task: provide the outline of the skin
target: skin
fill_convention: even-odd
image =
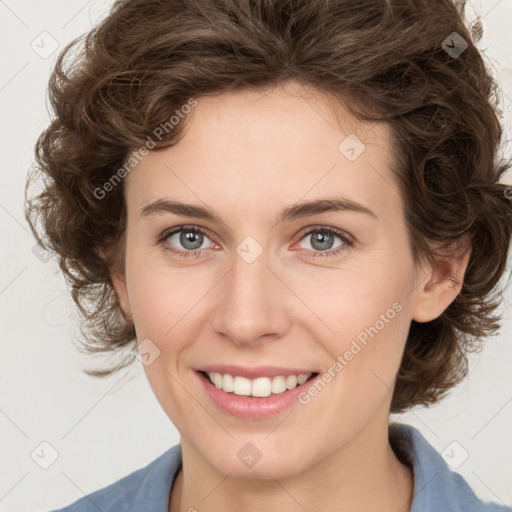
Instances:
[[[461,290],[447,278],[451,272],[461,284],[471,251],[458,260],[445,261],[439,268],[413,262],[400,196],[392,174],[392,142],[389,129],[385,124],[362,124],[345,112],[341,104],[315,90],[292,82],[272,89],[229,93],[200,98],[188,120],[184,137],[175,147],[149,153],[126,178],[127,229],[125,269],[112,269],[112,277],[125,319],[135,324],[138,342],[149,338],[161,352],[144,370],[158,401],[181,434],[183,465],[170,496],[169,512],[204,511],[214,512],[275,510],[286,511],[410,511],[413,489],[413,473],[397,459],[388,441],[388,421],[393,388],[411,321],[426,322],[438,317]],[[360,332],[372,325],[397,302],[402,308],[308,405],[298,404],[278,415],[261,421],[235,418],[217,409],[203,389],[194,369],[206,364],[271,365],[327,370],[338,355],[343,355]],[[377,217],[351,211],[330,211],[276,224],[277,214],[286,206],[312,199],[345,197],[369,207]],[[140,216],[141,208],[163,197],[215,209],[222,223],[168,213]],[[356,240],[337,254],[317,257],[310,230],[319,226],[337,228]],[[201,255],[184,258],[165,250],[165,246],[186,252],[195,250],[180,244],[179,233],[158,245],[157,241],[166,229],[186,225],[205,229]],[[351,162],[337,148],[348,134],[355,134],[365,145],[365,151]],[[250,264],[237,254],[236,249],[250,235],[261,245],[263,253]],[[241,463],[236,454],[248,441],[257,446],[263,456],[251,469]],[[342,240],[335,237],[329,250],[343,246]]]

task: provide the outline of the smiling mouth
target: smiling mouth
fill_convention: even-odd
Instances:
[[[315,377],[320,373],[316,372],[305,374],[283,376],[263,377],[252,379],[240,376],[235,376],[228,374],[223,374],[212,372],[199,371],[202,377],[218,389],[232,395],[236,395],[245,397],[262,398],[276,396],[301,386]]]

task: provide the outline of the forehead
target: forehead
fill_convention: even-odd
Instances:
[[[397,189],[391,171],[392,159],[390,128],[381,123],[364,124],[352,117],[340,102],[312,88],[296,84],[288,84],[272,88],[253,91],[234,91],[200,98],[187,119],[183,138],[174,146],[161,151],[152,151],[140,161],[128,177],[126,191],[130,210],[139,210],[147,203],[162,197],[179,198],[183,200],[221,202],[226,209],[235,208],[242,203],[247,211],[260,211],[272,205],[291,204],[303,198],[311,199],[341,193],[345,196],[381,209],[385,208],[393,201],[398,202]]]

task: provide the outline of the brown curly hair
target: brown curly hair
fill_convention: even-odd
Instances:
[[[425,254],[432,262],[465,234],[471,241],[472,251],[461,292],[439,317],[425,324],[412,321],[392,399],[391,412],[401,412],[414,405],[435,403],[467,374],[467,354],[480,347],[479,340],[500,328],[500,317],[495,311],[502,298],[496,288],[506,268],[512,225],[512,209],[505,184],[498,182],[511,163],[498,156],[502,133],[498,109],[499,89],[475,44],[481,38],[481,24],[468,29],[463,1],[439,0],[117,0],[106,18],[87,34],[69,43],[59,56],[49,82],[49,97],[55,116],[36,143],[36,166],[27,179],[25,215],[36,238],[43,247],[55,253],[83,319],[79,351],[115,355],[121,348],[136,348],[135,327],[123,318],[110,276],[110,264],[124,265],[125,205],[122,180],[98,198],[99,191],[125,163],[131,152],[153,140],[155,127],[168,123],[169,115],[192,98],[240,89],[256,89],[293,80],[346,100],[345,105],[359,121],[384,121],[392,130],[398,178],[412,253],[416,262]],[[178,143],[187,123],[179,123],[156,142],[155,151]],[[132,359],[127,358],[105,369],[85,370],[88,375],[104,376],[127,366]],[[45,185],[35,198],[28,199],[29,184],[34,180]],[[44,234],[37,234],[39,222]]]

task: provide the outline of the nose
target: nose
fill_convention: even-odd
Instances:
[[[284,336],[289,326],[289,316],[287,312],[287,303],[286,288],[272,270],[268,266],[266,254],[264,251],[255,261],[249,262],[238,254],[234,255],[232,268],[219,285],[222,289],[218,296],[215,309],[212,316],[212,326],[217,334],[229,337],[232,342],[238,345],[251,345]]]

